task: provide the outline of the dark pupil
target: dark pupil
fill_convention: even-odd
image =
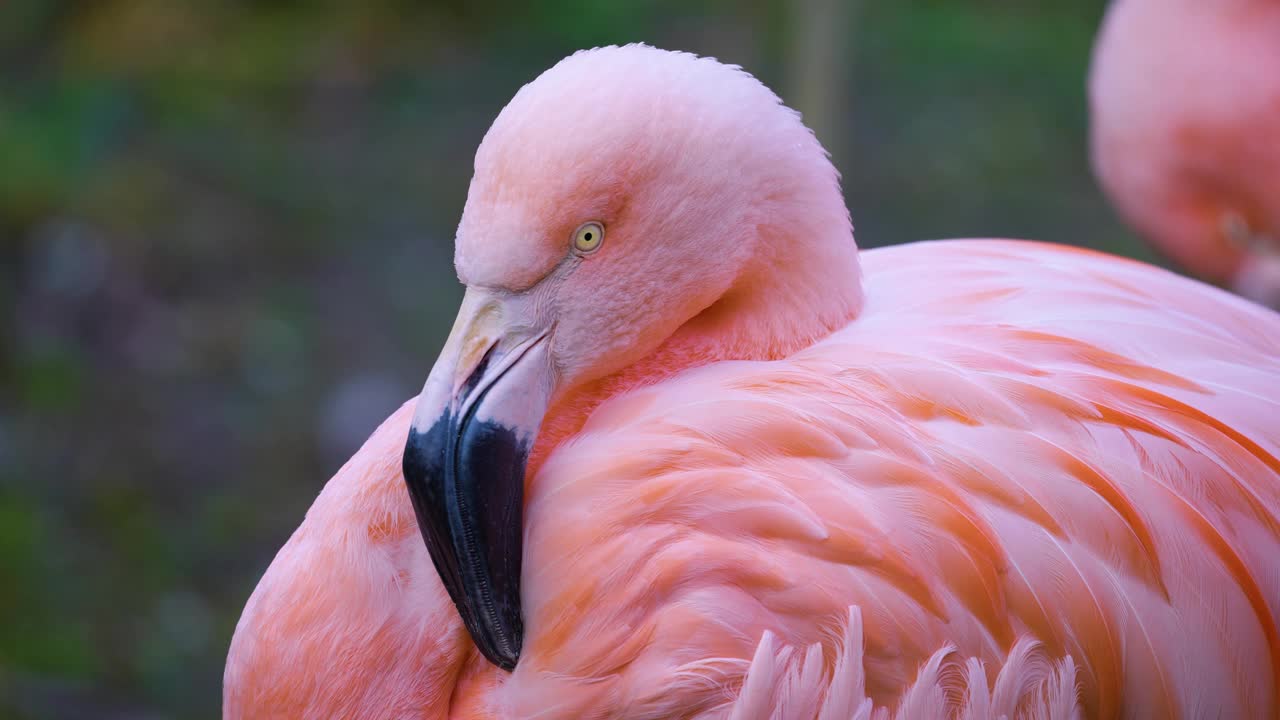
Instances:
[[[584,239],[589,242],[592,240],[592,233],[588,232],[584,234]]]

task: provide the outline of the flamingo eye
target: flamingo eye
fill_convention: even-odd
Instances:
[[[587,222],[577,228],[573,234],[572,243],[574,251],[581,255],[590,254],[599,249],[604,237],[604,226],[598,222]]]

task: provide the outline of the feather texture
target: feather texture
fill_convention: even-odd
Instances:
[[[617,667],[652,694],[629,698],[640,705],[663,698],[662,667],[707,656],[752,658],[761,630],[774,632],[785,646],[818,643],[855,603],[866,618],[866,694],[878,704],[893,707],[943,646],[998,669],[1031,637],[1053,658],[1070,658],[1081,682],[1081,706],[1090,717],[1191,717],[1204,702],[1247,718],[1269,716],[1276,709],[1276,639],[1280,429],[1270,420],[1280,379],[1280,333],[1276,316],[1223,293],[1136,263],[1034,243],[955,241],[864,252],[869,306],[850,327],[782,362],[719,363],[609,401],[549,460],[531,486],[527,587],[531,653],[504,688],[518,710],[521,690],[553,672],[566,683]],[[1029,688],[996,685],[990,711],[1004,714]],[[1028,674],[1009,676],[1047,682],[1053,668],[1020,659]]]
[[[473,653],[422,549],[394,465],[408,412],[397,413],[329,486],[260,586],[241,622],[260,625],[227,673],[262,672],[244,704],[349,688],[438,709],[452,690],[452,717],[764,717],[785,706],[801,717],[868,717],[882,710],[985,717],[1197,718],[1209,709],[1230,717],[1271,717],[1277,712],[1275,618],[1280,608],[1277,388],[1280,384],[1280,319],[1241,300],[1141,264],[1051,246],[997,241],[953,241],[866,252],[868,308],[850,327],[784,361],[720,363],[620,396],[600,407],[582,432],[556,450],[530,485],[525,570],[527,649],[514,674],[501,677]],[[362,614],[336,611],[355,589],[365,594]],[[317,663],[300,687],[290,663]]]
[[[1074,663],[1069,656],[1053,663],[1035,641],[1021,639],[1008,654],[991,688],[982,661],[971,657],[961,666],[953,649],[945,647],[933,653],[904,692],[896,710],[876,705],[864,694],[865,672],[862,662],[863,627],[859,608],[851,608],[841,645],[830,675],[821,661],[822,645],[812,644],[804,654],[778,645],[773,634],[765,632],[738,697],[733,702],[729,717],[735,720],[920,720],[1079,720]]]

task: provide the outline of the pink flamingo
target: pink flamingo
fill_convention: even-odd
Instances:
[[[996,240],[941,241],[857,253],[835,169],[799,117],[744,71],[690,55],[631,45],[576,53],[520,90],[483,139],[457,237],[456,268],[467,289],[454,329],[420,396],[390,417],[326,487],[248,601],[230,650],[224,686],[225,717],[403,718],[889,718],[1121,718],[1278,717],[1280,658],[1280,316],[1233,295],[1143,264],[1064,246]]]
[[[1093,159],[1098,178],[1125,219],[1151,243],[1189,271],[1275,309],[1280,309],[1280,3],[1273,0],[1118,0],[1112,4],[1097,42],[1090,86]]]

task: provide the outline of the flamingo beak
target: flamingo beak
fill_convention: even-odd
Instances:
[[[520,655],[523,634],[520,591],[523,525],[523,497],[526,462],[546,410],[553,384],[546,332],[536,332],[511,315],[516,306],[475,290],[468,290],[453,330],[421,393],[403,456],[403,471],[420,529],[438,573],[478,649],[495,665],[512,671]]]
[[[1280,311],[1280,245],[1259,243],[1259,247],[1246,255],[1230,285],[1232,291],[1246,298],[1271,309]]]

